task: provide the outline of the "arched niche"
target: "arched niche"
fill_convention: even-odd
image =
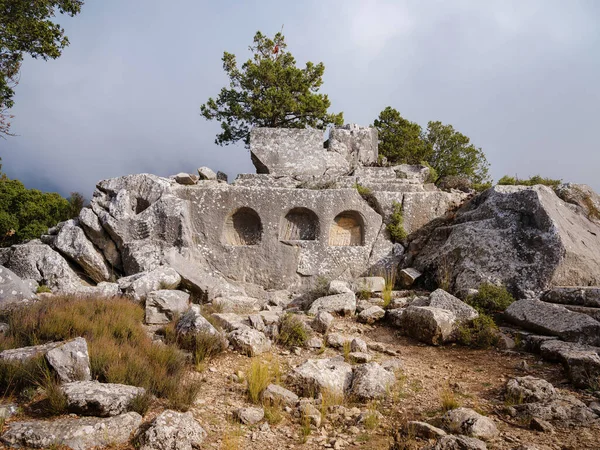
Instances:
[[[364,245],[364,222],[360,213],[353,211],[344,211],[335,217],[330,229],[329,238],[329,246],[360,246]]]
[[[234,246],[241,246],[258,245],[262,237],[262,224],[259,216],[253,209],[246,207],[242,207],[232,212],[226,219],[223,234],[223,240],[226,244]]]
[[[306,208],[297,207],[290,210],[282,220],[280,227],[280,235],[279,237],[281,241],[293,241],[316,240],[319,232],[319,220],[316,214],[312,211]]]

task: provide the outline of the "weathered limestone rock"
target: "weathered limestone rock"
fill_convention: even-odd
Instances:
[[[318,311],[314,319],[311,323],[311,327],[316,331],[325,335],[329,329],[334,321],[334,317],[330,313],[326,311]]]
[[[84,338],[78,337],[55,347],[48,351],[45,355],[47,361],[57,374],[60,381],[64,383],[72,381],[87,381],[91,380],[91,374],[89,356],[87,343]]]
[[[545,302],[567,305],[582,306],[600,308],[600,287],[579,286],[581,287],[554,287],[544,292],[541,298]]]
[[[483,282],[491,282],[505,285],[521,297],[530,291],[538,292],[552,285],[573,286],[600,285],[600,260],[596,257],[600,250],[600,225],[592,222],[572,206],[561,201],[549,187],[539,185],[534,187],[512,186],[496,186],[477,196],[459,210],[452,221],[438,221],[428,233],[417,233],[410,246],[413,256],[413,267],[426,274],[426,280],[433,280],[441,265],[449,271],[453,291],[464,291],[470,288],[476,288]]]
[[[443,430],[439,428],[433,426],[425,422],[413,421],[409,421],[407,425],[409,430],[415,436],[422,439],[436,439],[446,435],[447,433]]]
[[[552,433],[554,432],[554,428],[548,421],[533,417],[535,418],[532,418],[529,425],[530,429],[534,430],[535,431]]]
[[[219,333],[214,327],[201,313],[201,309],[200,305],[191,305],[188,310],[181,315],[177,322],[175,330],[178,335],[185,335],[191,333],[207,333],[215,335]]]
[[[54,247],[73,261],[83,268],[87,275],[97,282],[107,281],[111,279],[111,269],[101,252],[97,250],[93,243],[88,239],[83,230],[75,220],[69,220],[61,228],[54,241]]]
[[[280,128],[254,128],[251,133],[250,144],[252,161],[258,173],[266,173],[277,176],[285,176],[300,177],[305,176],[321,178],[325,175],[344,175],[350,171],[350,165],[343,155],[335,152],[328,152],[323,146],[323,132],[315,129],[296,130]]]
[[[125,290],[126,294],[130,295],[134,300],[139,301],[145,300],[148,294],[153,291],[175,289],[178,287],[181,282],[181,277],[175,270],[169,267],[160,267],[148,272],[147,272],[139,276],[134,276],[133,280],[129,286]],[[119,280],[120,287],[124,281]]]
[[[343,293],[345,294],[329,295],[331,296],[322,297],[314,301],[310,307],[308,314],[315,315],[319,312],[323,311],[331,313],[334,313],[345,316],[354,315],[356,308],[356,296],[352,293]]]
[[[332,392],[343,393],[347,391],[351,385],[353,373],[352,366],[344,361],[343,357],[337,357],[328,359],[311,359],[293,369],[289,375],[290,382],[295,386],[306,396],[315,396],[324,389]]]
[[[589,186],[584,184],[566,183],[559,186],[556,190],[559,197],[566,202],[578,206],[583,214],[593,221],[600,221],[600,196]]]
[[[320,410],[312,404],[307,402],[308,403],[300,403],[299,409],[301,417],[307,418],[310,424],[317,428],[321,428],[322,419],[322,415]]]
[[[129,411],[131,402],[134,398],[144,395],[146,391],[144,388],[119,384],[104,383],[100,383],[96,381],[76,381],[78,382],[64,383],[61,387],[62,391],[65,395],[69,412],[82,415],[105,417],[119,415]]]
[[[484,441],[476,438],[465,436],[446,435],[441,437],[434,445],[423,447],[423,450],[487,450],[487,447]]]
[[[405,268],[400,271],[398,275],[401,285],[405,287],[411,287],[414,283],[422,274],[417,270],[413,268]]]
[[[493,421],[471,409],[461,407],[449,411],[443,416],[442,420],[444,424],[444,428],[451,433],[472,436],[479,439],[486,440],[491,440],[499,435],[499,431]]]
[[[401,331],[405,334],[426,343],[433,345],[438,345],[452,341],[455,337],[457,322],[455,314],[451,311],[430,307],[410,306],[401,312],[402,313],[399,319]]]
[[[373,362],[357,366],[354,370],[354,375],[350,392],[356,397],[364,400],[378,398],[382,397],[388,394],[390,389],[396,381],[394,374],[386,370],[377,363]]]
[[[336,127],[331,129],[328,143],[328,148],[329,152],[334,152],[344,157],[351,167],[354,168],[364,165],[370,165],[378,162],[378,134],[377,129],[370,127],[360,127],[354,124],[349,124],[342,127]]]
[[[151,291],[146,297],[145,308],[145,320],[147,324],[164,324],[168,323],[178,314],[185,312],[188,308],[190,295],[181,291],[165,290]]]
[[[249,323],[250,321],[250,326],[251,326],[258,331],[263,332],[265,331],[266,327],[265,322],[262,315],[258,314],[252,314],[248,316]]]
[[[191,174],[181,172],[174,176],[175,181],[179,184],[184,185],[195,185],[198,180],[198,176]]]
[[[339,349],[343,348],[346,343],[350,344],[353,338],[346,336],[344,336],[338,333],[330,333],[326,335],[326,343],[328,347]]]
[[[553,385],[545,380],[531,376],[527,376],[523,377],[517,377],[508,381],[506,387],[506,397],[518,403],[529,403],[550,400],[556,397],[557,393]]]
[[[582,402],[573,396],[562,394],[555,398],[541,402],[527,403],[513,406],[519,416],[533,417],[544,420],[553,421],[559,421],[563,425],[575,424],[576,425],[587,425],[598,421],[598,416],[588,407]]]
[[[292,407],[296,405],[299,401],[299,397],[294,393],[287,389],[275,384],[269,384],[262,394],[262,400],[274,404],[280,403],[278,404],[286,405]]]
[[[229,296],[225,297],[220,297],[216,298],[211,302],[216,306],[224,313],[248,313],[254,311],[259,312],[266,302],[259,299],[245,296]]]
[[[384,360],[381,364],[382,367],[390,372],[395,373],[404,370],[405,367],[403,361],[397,358],[393,358],[393,359]]]
[[[140,450],[186,450],[199,449],[207,434],[190,412],[183,413],[170,410],[166,410],[159,414],[139,436],[138,441]]]
[[[236,411],[235,414],[239,421],[244,424],[251,425],[255,424],[263,420],[264,416],[264,411],[262,408],[252,407],[244,407],[246,408],[241,408]]]
[[[27,304],[36,297],[31,286],[10,270],[0,265],[0,309],[9,307],[16,304]]]
[[[600,348],[581,345],[555,340],[548,340],[541,343],[539,351],[544,359],[551,361],[557,361],[563,364],[570,380],[576,387],[585,388],[591,387],[600,376]]]
[[[556,336],[568,341],[600,346],[600,323],[584,314],[572,312],[561,306],[540,301],[536,299],[528,299],[515,302],[504,312],[507,320],[528,330]]]
[[[348,282],[341,280],[332,280],[329,284],[328,290],[330,295],[335,295],[340,294],[351,293],[353,292]]]
[[[363,339],[357,338],[353,338],[350,344],[350,348],[352,352],[358,352],[367,353],[368,349],[367,344]]]
[[[91,208],[85,206],[81,211],[78,217],[79,224],[83,229],[87,237],[94,245],[100,249],[103,255],[110,265],[120,270],[122,269],[122,264],[121,257],[116,245],[112,239],[102,226],[98,217]]]
[[[319,337],[314,336],[314,337],[308,339],[307,344],[306,342],[306,347],[310,349],[320,349],[324,346],[323,339]]]
[[[371,293],[382,292],[385,288],[385,279],[382,277],[361,277],[356,279],[352,283],[352,287],[355,292],[363,291],[367,291]]]
[[[385,315],[385,310],[378,306],[372,306],[368,308],[361,311],[357,318],[358,321],[363,323],[372,324],[382,319]]]
[[[228,334],[228,338],[233,347],[240,352],[249,356],[253,356],[261,354],[270,350],[271,348],[271,342],[265,335],[265,334],[249,327],[243,327],[245,328],[240,328],[233,331]]]
[[[231,313],[213,313],[211,316],[220,327],[227,331],[233,331],[237,329],[244,328],[249,326],[249,322],[242,316],[237,314]]]
[[[211,169],[207,167],[204,166],[197,169],[198,174],[200,180],[205,180],[216,181],[217,179],[217,174]]]
[[[5,350],[0,353],[0,360],[8,361],[23,362],[41,355],[44,355],[51,368],[55,371],[59,378],[62,382],[85,381],[91,379],[91,373],[89,365],[89,358],[86,340],[79,337],[69,341],[51,343],[21,348]]]
[[[348,359],[354,363],[359,364],[369,363],[372,359],[372,357],[370,354],[362,352],[355,351],[348,353]]]
[[[90,450],[94,448],[123,444],[128,442],[133,432],[138,429],[142,421],[142,417],[133,411],[116,417],[104,418],[62,418],[52,421],[35,420],[20,422],[12,422],[10,428],[0,439],[3,443],[11,447],[40,448],[51,448],[55,446],[64,446],[74,450]]]
[[[441,289],[438,289],[431,293],[428,299],[427,306],[447,310],[453,312],[458,322],[466,322],[474,319],[479,316],[478,312],[470,306],[456,297]]]

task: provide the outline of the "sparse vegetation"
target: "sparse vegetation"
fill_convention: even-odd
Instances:
[[[583,202],[586,207],[588,211],[588,218],[600,220],[600,211],[595,205],[590,196],[588,195],[583,198]]]
[[[263,407],[265,418],[270,425],[274,425],[279,424],[283,420],[283,416],[282,405],[280,401],[274,401],[272,402],[263,402]]]
[[[458,341],[463,345],[475,348],[485,349],[496,346],[499,341],[499,333],[498,328],[492,317],[489,316],[484,313],[480,313],[478,317],[471,321],[460,326],[458,332],[459,332]]]
[[[309,436],[310,436],[311,432],[311,423],[310,416],[304,412],[301,413],[300,424],[300,433],[299,431],[301,441],[302,443],[306,443]]]
[[[395,286],[396,282],[396,273],[395,268],[391,268],[384,273],[385,284],[382,293],[382,305],[384,309],[389,307],[391,303],[392,299],[392,292]]]
[[[102,382],[118,383],[140,386],[157,396],[168,399],[177,409],[186,409],[194,399],[199,388],[185,381],[186,357],[174,344],[154,345],[142,326],[145,311],[142,306],[122,298],[80,298],[73,296],[58,296],[48,300],[43,300],[31,306],[8,312],[9,332],[0,336],[0,349],[15,348],[68,339],[81,336],[87,340],[90,357],[92,377]],[[0,388],[5,392],[13,392],[18,384],[31,385],[40,374],[31,362],[24,367],[19,368],[0,364]]]
[[[198,332],[176,337],[177,344],[182,348],[191,352],[194,357],[194,363],[198,365],[224,351],[227,347],[227,342],[224,336],[219,333],[215,334],[208,331],[202,331]]]
[[[446,412],[457,408],[461,406],[453,390],[447,386],[440,392],[440,397],[441,407],[442,411]]]
[[[519,185],[526,186],[543,185],[548,186],[555,189],[563,182],[559,179],[544,178],[539,175],[535,175],[527,179],[519,179],[517,176],[513,177],[506,175],[498,180],[498,185]]]
[[[149,409],[153,401],[153,397],[151,393],[147,392],[143,394],[138,395],[131,400],[129,406],[129,410],[136,412],[141,415],[144,416]]]
[[[247,387],[247,394],[250,401],[256,404],[260,403],[261,394],[269,384],[279,382],[281,374],[281,368],[278,361],[264,361],[257,357],[253,357],[249,367],[245,375]]]
[[[348,362],[350,361],[350,356],[349,356],[351,352],[351,343],[349,340],[345,340],[347,341],[344,341],[342,350],[343,356],[345,361]]]
[[[397,202],[393,202],[393,212],[390,223],[387,225],[387,229],[393,242],[401,242],[407,238],[407,234],[404,228],[404,222],[402,209],[402,205]]]
[[[279,334],[277,338],[277,342],[286,347],[302,347],[305,345],[308,338],[308,333],[303,322],[296,315],[287,313],[281,320],[279,327]]]
[[[326,418],[330,407],[344,404],[346,399],[343,393],[334,390],[326,389],[322,389],[320,395],[321,400],[320,409],[322,421]]]
[[[368,409],[366,417],[364,421],[364,425],[367,430],[374,430],[378,428],[380,423],[380,419],[379,415],[380,415],[377,409],[377,402],[372,402],[368,404]]]
[[[51,293],[51,289],[47,286],[45,285],[40,285],[36,288],[36,292],[37,294],[44,293]]]
[[[514,298],[504,286],[499,286],[489,283],[484,283],[479,286],[477,294],[467,298],[466,302],[472,306],[480,312],[490,315],[497,313],[502,312],[516,300]]]

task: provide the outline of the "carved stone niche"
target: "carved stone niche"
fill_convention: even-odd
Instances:
[[[364,221],[360,213],[353,211],[345,211],[336,216],[330,228],[329,239],[329,246],[360,246],[364,245]]]
[[[282,220],[280,228],[280,241],[311,241],[317,239],[319,232],[319,220],[316,214],[312,211],[306,208],[298,207],[290,210]]]
[[[260,217],[253,209],[246,207],[242,207],[232,212],[227,218],[225,222],[223,234],[223,243],[234,246],[248,246],[257,245],[261,242],[263,229]]]

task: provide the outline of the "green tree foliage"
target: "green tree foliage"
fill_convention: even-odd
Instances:
[[[379,136],[379,154],[386,157],[390,163],[407,164],[419,164],[423,161],[429,161],[431,150],[423,138],[421,126],[402,117],[400,113],[395,109],[388,106],[380,113],[378,118],[374,122],[374,127],[377,128]]]
[[[478,293],[466,299],[467,302],[481,313],[489,314],[490,315],[502,312],[508,308],[515,300],[513,296],[508,291],[505,286],[499,286],[489,283],[482,283],[478,289]]]
[[[272,40],[258,31],[249,49],[253,56],[239,68],[234,55],[225,51],[222,60],[224,69],[230,80],[229,88],[224,87],[216,99],[210,98],[201,108],[201,114],[208,120],[216,120],[220,122],[222,131],[214,141],[220,145],[228,145],[241,140],[249,146],[250,131],[254,127],[276,127],[299,128],[312,127],[323,130],[328,124],[343,125],[343,114],[329,114],[330,101],[327,95],[317,93],[323,82],[324,67],[323,63],[315,64],[307,62],[305,68],[296,67],[296,59],[288,52],[283,34],[278,32]]]
[[[9,121],[10,117],[7,112],[13,105],[14,86],[16,85],[24,54],[29,54],[32,58],[55,59],[61,55],[62,51],[69,43],[68,39],[64,34],[64,29],[52,21],[57,12],[73,16],[79,13],[84,0],[0,0],[0,134],[9,134],[10,125]]]
[[[438,121],[429,121],[425,139],[427,145],[431,147],[431,155],[428,161],[436,170],[439,177],[452,176],[464,176],[476,184],[483,183],[489,180],[488,163],[481,148],[478,148],[471,144],[469,138],[456,130],[450,125],[445,125]]]
[[[0,180],[0,246],[5,247],[39,237],[46,232],[48,228],[54,226],[59,222],[69,218],[71,207],[68,201],[56,193],[44,193],[35,189],[27,189],[19,180],[11,180],[4,176]]]
[[[458,176],[467,178],[476,188],[484,188],[489,187],[488,163],[482,150],[471,144],[469,138],[456,130],[450,125],[445,125],[438,121],[429,121],[426,132],[417,124],[402,117],[398,111],[390,107],[386,107],[379,115],[378,119],[374,121],[374,125],[379,131],[379,153],[387,158],[389,162],[399,164],[425,164],[434,169],[431,173],[436,177],[430,181],[435,182],[446,176]]]
[[[69,198],[67,199],[69,204],[69,218],[74,218],[78,217],[81,210],[85,206],[86,200],[82,194],[78,192],[71,192]]]
[[[517,185],[532,186],[540,184],[551,187],[555,190],[563,181],[559,179],[554,179],[542,177],[539,175],[535,175],[527,179],[520,179],[517,177],[513,177],[505,175],[498,181],[497,185]]]

